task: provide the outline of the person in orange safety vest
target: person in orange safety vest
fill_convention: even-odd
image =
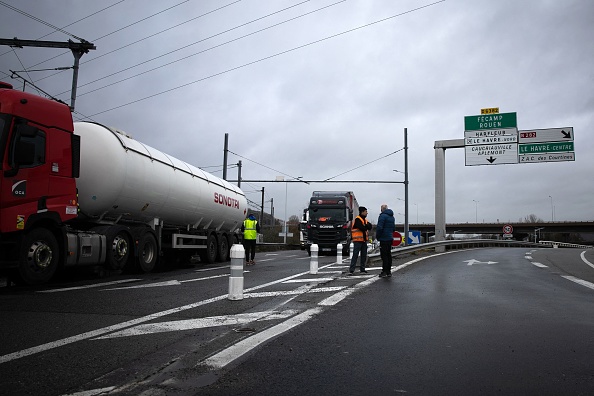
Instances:
[[[366,207],[362,206],[359,209],[359,214],[352,223],[351,236],[353,244],[353,253],[350,265],[349,272],[352,276],[356,267],[356,263],[360,253],[361,256],[360,261],[360,273],[365,274],[369,273],[365,270],[365,266],[367,259],[367,249],[368,233],[372,228],[372,224],[366,220],[368,212]]]

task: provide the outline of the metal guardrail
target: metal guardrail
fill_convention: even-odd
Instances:
[[[473,239],[471,240],[452,240],[426,243],[422,244],[393,248],[391,252],[393,258],[394,257],[419,251],[443,247],[447,250],[486,247],[506,247],[553,248],[555,244],[561,247],[594,248],[593,246],[562,243],[547,241],[542,241],[538,243],[522,241],[513,241],[486,239]],[[368,255],[368,260],[372,263],[381,262],[379,248],[374,248]]]
[[[556,248],[560,248],[558,247],[567,248],[575,248],[586,249],[590,249],[594,248],[594,246],[577,244],[560,242],[552,241],[539,241],[540,244],[553,246],[551,247]]]

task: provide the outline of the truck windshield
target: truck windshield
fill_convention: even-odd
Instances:
[[[325,222],[323,221],[340,222],[346,222],[346,212],[344,208],[315,208],[309,210],[309,216],[310,220],[318,221]]]

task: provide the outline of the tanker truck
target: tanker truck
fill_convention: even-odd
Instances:
[[[247,200],[241,189],[215,176],[138,141],[120,130],[89,122],[73,122],[69,107],[62,103],[12,89],[12,85],[0,82],[0,272],[20,284],[40,284],[49,281],[58,269],[79,266],[96,266],[110,270],[129,270],[137,272],[149,272],[156,268],[186,262],[196,254],[205,262],[228,261],[231,245],[239,242],[238,232],[247,212]]]

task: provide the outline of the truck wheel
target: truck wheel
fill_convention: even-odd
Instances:
[[[216,260],[218,252],[218,248],[217,239],[215,235],[214,234],[210,234],[207,239],[207,245],[206,249],[205,258],[207,263],[214,263]]]
[[[59,255],[58,244],[55,237],[49,230],[41,228],[37,228],[25,235],[22,242],[22,252],[20,256],[16,282],[30,285],[46,283],[52,278],[58,266]]]
[[[218,261],[223,262],[225,262],[229,260],[230,250],[229,241],[226,235],[221,235],[219,242],[218,257]]]
[[[130,238],[127,228],[123,226],[111,226],[107,229],[106,236],[107,252],[106,263],[109,268],[113,270],[121,270],[126,264],[130,255],[130,247],[131,249]]]
[[[158,256],[158,247],[156,239],[154,235],[150,232],[146,232],[139,238],[138,249],[138,255],[136,259],[136,266],[139,272],[147,273],[152,271],[155,267],[157,262]]]

